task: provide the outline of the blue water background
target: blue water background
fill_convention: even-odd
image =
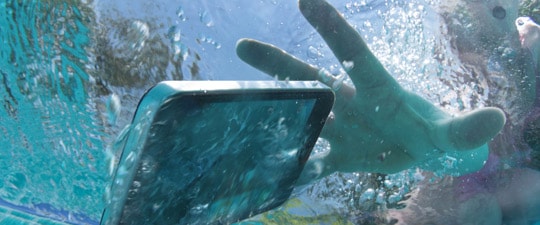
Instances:
[[[162,0],[150,1],[89,1],[7,1],[0,3],[0,75],[3,87],[0,91],[0,128],[2,132],[0,158],[0,198],[9,205],[18,206],[41,215],[53,211],[76,215],[84,214],[91,220],[98,221],[104,206],[103,195],[110,179],[109,156],[117,154],[111,146],[123,127],[129,123],[138,102],[144,91],[160,80],[185,79],[236,80],[267,80],[273,78],[251,68],[239,60],[235,54],[235,43],[240,38],[249,37],[272,43],[310,63],[327,69],[334,74],[341,73],[340,65],[318,35],[299,13],[296,1],[287,0],[181,1]],[[380,60],[404,87],[419,94],[453,113],[484,106],[490,93],[484,78],[476,78],[473,83],[468,78],[450,77],[456,72],[466,73],[447,41],[437,10],[439,1],[373,0],[352,1],[344,0],[329,0],[362,34]],[[414,180],[415,171],[406,171],[391,178],[402,189],[396,199],[407,193],[410,181]],[[342,202],[360,197],[325,189],[318,192],[339,194],[335,199]],[[366,187],[354,182],[342,190]],[[345,180],[359,175],[346,175]],[[442,54],[444,59],[433,57]]]

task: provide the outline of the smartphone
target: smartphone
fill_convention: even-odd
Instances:
[[[113,179],[107,206],[102,217],[101,224],[229,224],[275,208],[288,199],[333,106],[334,96],[332,90],[317,81],[166,81],[156,85],[144,95],[137,109]]]

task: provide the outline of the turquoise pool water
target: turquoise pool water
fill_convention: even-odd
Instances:
[[[121,131],[130,121],[138,101],[146,89],[163,80],[264,80],[273,79],[243,64],[234,53],[236,39],[248,37],[270,42],[314,65],[326,68],[335,75],[342,71],[329,49],[299,13],[295,1],[282,0],[182,1],[29,0],[7,0],[0,2],[0,129],[2,133],[0,140],[0,224],[97,224],[105,204],[103,197],[106,187],[111,182],[109,156],[117,154],[113,143]],[[454,114],[485,106],[498,106],[505,110],[509,120],[504,132],[489,145],[498,154],[478,177],[486,177],[505,169],[526,167],[536,171],[540,167],[531,149],[516,134],[520,132],[535,92],[531,73],[534,62],[530,54],[521,48],[513,20],[524,13],[524,1],[457,1],[449,3],[435,0],[330,0],[361,33],[373,51],[387,68],[404,87],[441,106],[444,110]],[[306,221],[304,217],[326,220],[319,215],[344,218],[353,223],[376,223],[390,211],[406,208],[404,197],[431,179],[434,184],[444,186],[446,179],[411,169],[397,174],[387,175],[364,173],[336,174],[295,192],[301,205],[313,200],[320,203],[305,211],[321,213],[279,216],[287,209],[270,212],[282,222]],[[478,185],[464,185],[464,193],[492,192],[495,182]],[[492,18],[494,6],[505,8],[505,18]],[[322,140],[315,150],[326,151],[328,147]],[[535,187],[536,182],[523,182],[522,187]],[[453,159],[441,159],[450,164]],[[439,195],[434,189],[430,194]],[[423,201],[427,205],[437,203]]]
[[[0,4],[1,15],[0,22],[0,33],[3,44],[0,50],[1,73],[3,84],[1,91],[4,107],[0,111],[3,137],[0,141],[3,149],[0,155],[0,169],[2,176],[0,198],[14,205],[23,207],[38,214],[46,215],[55,212],[69,211],[89,215],[96,221],[101,209],[101,192],[106,181],[104,164],[102,158],[107,138],[105,126],[99,119],[101,113],[96,110],[95,92],[90,91],[92,75],[90,49],[92,44],[91,29],[85,19],[91,11],[86,11],[72,2],[38,1],[5,1]],[[43,204],[50,204],[42,209]]]

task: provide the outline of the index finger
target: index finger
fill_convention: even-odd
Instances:
[[[340,14],[337,10],[324,0],[299,0],[299,8],[304,16],[323,38],[338,59],[342,64],[353,82],[358,89],[367,89],[377,87],[384,85],[397,85],[397,83],[370,50],[359,34]]]

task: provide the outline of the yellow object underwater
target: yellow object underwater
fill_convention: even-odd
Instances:
[[[273,210],[261,214],[235,224],[236,225],[274,225],[288,224],[295,225],[317,224],[340,225],[352,225],[354,224],[345,217],[332,208],[330,204],[326,203],[317,202],[305,196],[298,196],[300,197],[291,198],[281,206]]]

